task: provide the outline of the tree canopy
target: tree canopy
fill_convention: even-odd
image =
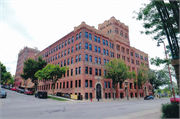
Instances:
[[[7,66],[4,66],[0,61],[1,67],[1,84],[5,84],[9,82],[7,81],[12,79],[11,73],[10,75],[10,72],[7,72],[6,67]]]
[[[109,74],[103,77],[107,78],[112,79],[112,86],[113,86],[112,88],[114,89],[114,93],[115,95],[115,90],[117,87],[117,83],[121,81],[123,82],[127,79],[129,79],[135,77],[135,72],[132,71],[131,73],[128,68],[128,67],[122,59],[115,59],[113,60],[112,60],[108,63],[106,63],[105,68],[107,70],[107,74]],[[115,99],[115,96],[114,97]]]
[[[52,82],[53,95],[54,97],[54,88],[55,84],[58,80],[62,78],[62,75],[66,73],[66,70],[70,69],[66,67],[61,67],[60,69],[59,65],[48,64],[48,65],[41,70],[40,70],[35,73],[35,77],[41,80],[43,79],[47,80],[51,80]]]
[[[37,71],[40,70],[45,67],[47,63],[45,62],[46,61],[41,58],[43,57],[38,57],[38,59],[36,62],[35,60],[30,58],[26,60],[25,60],[23,69],[23,73],[19,75],[25,80],[27,80],[29,77],[31,80],[32,83],[33,81],[35,88],[36,91],[38,83],[38,78],[34,76]]]

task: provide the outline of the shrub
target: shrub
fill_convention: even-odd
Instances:
[[[161,110],[162,112],[162,114],[161,118],[179,118],[179,103],[165,103],[167,104],[162,104]]]

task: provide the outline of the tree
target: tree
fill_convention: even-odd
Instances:
[[[8,80],[12,78],[10,72],[7,72],[6,68],[0,61],[1,67],[1,84],[5,84],[9,81]]]
[[[106,63],[105,68],[107,70],[107,74],[109,75],[103,77],[107,78],[112,79],[112,87],[114,91],[114,95],[113,97],[115,100],[115,90],[117,87],[118,82],[122,81],[123,82],[127,79],[134,78],[135,76],[135,72],[133,71],[134,72],[127,71],[129,70],[125,63],[122,59],[116,59],[112,60],[108,63]]]
[[[62,75],[66,73],[66,70],[70,69],[66,67],[61,67],[60,69],[59,65],[48,64],[48,65],[41,70],[40,70],[35,73],[35,77],[41,80],[43,79],[47,80],[51,80],[52,82],[52,86],[53,92],[52,90],[53,94],[52,94],[54,97],[54,90],[55,84],[58,80],[62,78]]]
[[[30,78],[32,83],[34,83],[35,91],[37,90],[38,80],[38,78],[34,76],[37,71],[40,70],[45,67],[47,63],[45,62],[46,61],[41,58],[43,57],[38,57],[38,59],[36,62],[35,60],[30,58],[26,60],[25,60],[23,69],[23,73],[19,75],[25,80],[28,80],[26,79]]]
[[[163,70],[154,70],[150,69],[149,77],[149,81],[150,83],[153,87],[152,91],[154,95],[155,90],[158,89],[159,89],[159,87],[167,84],[170,83],[169,78],[165,71]]]
[[[137,79],[133,81],[137,84],[138,89],[137,87],[138,96],[138,100],[139,98],[139,89],[142,88],[142,85],[145,84],[149,77],[149,70],[143,63],[141,66],[140,64],[140,68],[137,73]]]

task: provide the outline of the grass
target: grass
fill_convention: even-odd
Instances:
[[[50,99],[61,101],[68,101],[68,100],[60,98],[49,96],[47,97]]]

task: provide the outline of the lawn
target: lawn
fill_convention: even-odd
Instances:
[[[68,100],[60,98],[49,96],[47,97],[50,99],[52,99],[60,101],[68,101]]]

